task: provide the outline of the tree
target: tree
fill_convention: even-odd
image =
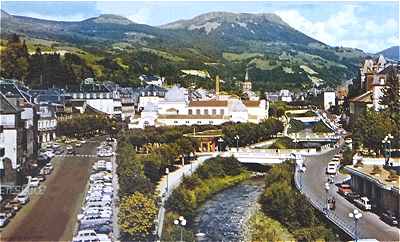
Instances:
[[[153,222],[156,217],[157,213],[157,209],[156,204],[153,198],[148,197],[139,192],[135,192],[135,193],[129,196],[122,198],[119,208],[119,217],[118,222],[122,232],[126,233],[131,236],[135,238],[142,238],[150,234],[151,229],[153,225]]]
[[[8,40],[5,50],[1,52],[0,59],[0,75],[5,78],[15,79],[25,81],[28,74],[29,68],[29,56],[27,48],[25,41],[21,42],[19,36],[13,33]]]
[[[381,105],[385,105],[385,110],[388,116],[396,126],[398,131],[400,128],[400,81],[398,75],[399,75],[398,70],[395,69],[395,67],[392,67],[389,72],[387,76],[386,83],[387,86],[382,90],[383,94],[381,98],[380,103]]]

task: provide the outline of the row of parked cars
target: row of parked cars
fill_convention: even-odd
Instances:
[[[74,242],[93,241],[111,241],[111,237],[109,235],[113,230],[112,224],[113,222],[113,199],[112,168],[113,166],[111,161],[100,160],[95,162],[92,168],[92,172],[89,178],[89,188],[86,195],[84,203],[78,216],[79,225],[79,229],[76,235],[73,239]]]
[[[49,160],[40,171],[38,176],[34,177],[31,177],[28,189],[23,189],[23,191],[16,195],[13,199],[8,202],[1,208],[0,217],[0,227],[5,227],[21,208],[25,205],[30,201],[30,193],[34,192],[40,185],[40,183],[46,180],[46,176],[50,174],[53,170],[53,166]]]

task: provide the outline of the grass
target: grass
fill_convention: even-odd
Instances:
[[[250,235],[251,236],[250,241],[295,241],[293,236],[280,222],[269,217],[265,215],[262,212],[258,211],[252,215],[249,221]]]
[[[273,64],[268,60],[263,59],[259,58],[255,58],[248,64],[255,64],[258,69],[265,70],[271,70],[279,66],[280,64],[277,60],[276,62],[275,60],[276,64]]]
[[[157,55],[165,59],[175,62],[181,62],[185,61],[185,59],[181,57],[171,54],[171,53],[159,50],[147,48],[143,48],[140,50],[147,52]]]
[[[261,53],[246,53],[248,52],[237,54],[239,53],[224,52],[222,55],[223,58],[229,61],[241,61],[246,60],[252,58],[258,57],[262,57],[265,56]]]

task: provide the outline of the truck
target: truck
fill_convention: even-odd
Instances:
[[[361,198],[354,199],[354,202],[356,206],[363,210],[371,210],[372,208],[370,201],[367,197],[363,196],[365,197],[359,197]]]

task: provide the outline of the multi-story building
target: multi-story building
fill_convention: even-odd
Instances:
[[[0,180],[1,184],[15,184],[17,181],[17,175],[21,168],[24,164],[26,158],[24,154],[25,153],[24,140],[24,122],[21,117],[22,110],[17,107],[10,102],[1,92],[0,94]]]
[[[164,99],[166,91],[167,90],[163,88],[156,85],[149,85],[145,87],[140,89],[140,93],[138,107],[139,110],[143,110],[147,103],[158,104],[159,101]]]
[[[84,104],[89,106],[94,109],[113,117],[122,118],[122,106],[118,90],[113,90],[108,87],[104,84],[100,83],[96,83],[92,78],[88,78],[83,81],[79,87],[74,87],[68,90],[67,94],[70,98],[69,97],[69,102],[76,102]],[[84,112],[84,108],[80,108],[81,111]]]
[[[39,104],[39,110],[38,115],[39,113],[38,128],[38,140],[39,144],[47,143],[56,139],[57,120],[56,111],[56,106],[51,104],[50,104],[43,103]]]

